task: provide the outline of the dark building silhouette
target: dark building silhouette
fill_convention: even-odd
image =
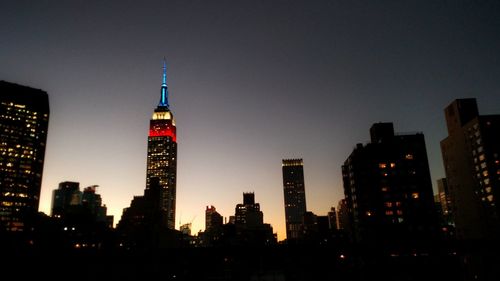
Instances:
[[[161,205],[166,213],[165,219],[169,228],[174,230],[175,226],[176,194],[177,149],[176,129],[175,122],[173,115],[169,108],[167,79],[166,68],[166,64],[164,61],[163,72],[163,81],[161,87],[161,96],[160,101],[151,118],[148,140],[146,189],[151,188],[151,180],[153,177],[158,178],[162,191],[159,195],[161,197]]]
[[[365,243],[421,243],[433,240],[437,234],[437,216],[435,212],[433,193],[424,138],[422,133],[395,135],[392,123],[377,123],[370,128],[371,142],[366,145],[358,144],[342,167],[343,178],[346,201],[352,223],[355,241]]]
[[[90,211],[91,214],[96,217],[96,220],[100,222],[107,222],[110,227],[114,226],[113,225],[113,216],[107,216],[107,208],[105,204],[102,204],[102,200],[101,195],[96,193],[96,189],[99,185],[93,185],[85,188],[82,195],[82,200],[81,204]]]
[[[436,200],[438,204],[438,212],[440,215],[440,220],[441,230],[444,236],[452,239],[455,235],[455,225],[453,219],[451,200],[447,182],[446,178],[442,178],[437,180],[437,189]]]
[[[4,81],[0,81],[0,231],[24,231],[38,210],[45,152],[49,117],[49,103],[47,93],[41,90],[11,83]]]
[[[213,206],[207,206],[205,212],[205,230],[208,230],[216,228],[220,228],[223,224],[223,217],[217,212],[215,207]]]
[[[446,176],[451,212],[456,229],[456,235],[458,239],[498,239],[500,235],[499,203],[497,199],[500,193],[500,115],[479,115],[476,100],[472,98],[456,100],[446,107],[445,112],[448,135],[441,143],[441,147]]]
[[[206,206],[205,215],[205,230],[202,234],[203,238],[203,246],[213,246],[220,245],[223,241],[222,242],[224,230],[223,218],[216,210],[215,206]]]
[[[81,249],[91,249],[96,250],[105,247],[113,247],[109,239],[113,230],[113,216],[108,216],[106,206],[102,204],[102,200],[100,195],[96,193],[96,189],[97,185],[86,187],[83,192],[80,189],[80,183],[66,181],[60,183],[57,189],[53,191],[52,204],[52,218],[48,219],[41,219],[38,223],[34,237],[35,245],[43,245],[47,247],[56,249],[61,248],[78,250]]]
[[[345,199],[341,199],[338,203],[337,210],[337,229],[342,230],[343,230],[350,233],[351,231],[351,223],[349,217],[349,213],[346,200]]]
[[[52,217],[60,217],[72,206],[80,205],[82,200],[82,193],[80,190],[80,184],[77,182],[71,182],[68,181],[59,183],[58,189],[53,190],[52,200],[52,204],[51,213]]]
[[[255,193],[243,193],[243,203],[236,206],[235,211],[235,225],[249,226],[251,227],[263,224],[263,214],[260,210],[260,204],[255,202]]]
[[[448,185],[445,177],[437,180],[438,200],[439,201],[443,216],[451,219],[451,201],[449,193]]]
[[[328,219],[328,224],[330,229],[335,230],[339,229],[338,228],[337,219],[337,213],[335,207],[331,207],[331,208],[327,215]]]
[[[120,236],[120,243],[123,247],[131,249],[156,249],[180,246],[182,238],[181,233],[169,227],[167,218],[168,213],[163,204],[164,203],[162,194],[166,190],[161,186],[159,178],[154,177],[150,179],[150,186],[145,191],[143,196],[134,196],[132,201],[130,207],[124,209],[121,219],[117,226],[117,230]]]
[[[192,223],[187,223],[180,225],[179,230],[183,235],[187,235],[190,236],[191,234]]]
[[[303,236],[304,221],[303,221],[306,210],[305,185],[304,183],[303,160],[301,159],[284,159],[282,162],[282,169],[284,193],[285,219],[286,219],[286,230],[287,240],[292,240],[301,239]]]
[[[235,220],[234,224],[235,230],[235,245],[268,245],[276,243],[276,237],[270,224],[265,224],[263,218],[263,213],[260,209],[260,204],[255,202],[255,194],[253,193],[243,193],[243,203],[236,206],[235,211]],[[225,229],[226,232],[231,230]]]
[[[101,222],[106,224],[109,228],[113,228],[113,216],[107,216],[107,209],[106,205],[103,205],[101,195],[96,193],[97,184],[85,188],[83,192],[80,189],[80,184],[76,182],[65,181],[60,183],[57,189],[53,191],[52,204],[52,217],[65,219],[76,214],[84,213],[91,217],[91,221]]]

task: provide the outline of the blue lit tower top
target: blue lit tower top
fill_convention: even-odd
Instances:
[[[163,76],[161,90],[161,98],[159,104],[159,106],[169,108],[168,97],[167,75],[166,72],[166,61],[164,57],[163,66]]]

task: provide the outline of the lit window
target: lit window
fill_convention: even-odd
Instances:
[[[385,206],[390,208],[391,206],[392,208],[392,202],[385,202],[384,206],[385,204]]]
[[[406,154],[405,157],[405,159],[409,160],[413,160],[413,155],[411,154]]]
[[[390,189],[387,187],[383,187],[382,186],[381,191],[386,192]]]
[[[396,164],[394,163],[390,163],[390,167],[393,168],[395,168]]]
[[[384,163],[379,163],[379,168],[383,169],[387,167],[388,166]]]
[[[413,194],[411,195],[413,199],[418,199],[419,197],[419,193],[417,192],[413,192],[415,193],[411,193]]]
[[[493,195],[488,195],[487,197],[488,201],[492,202],[493,200]]]
[[[393,211],[392,210],[388,210],[384,213],[387,215],[393,215]]]

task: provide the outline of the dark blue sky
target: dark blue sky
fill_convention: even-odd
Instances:
[[[357,143],[369,141],[369,127],[376,122],[394,122],[397,132],[421,131],[425,134],[433,181],[444,176],[439,143],[446,135],[443,109],[455,98],[476,97],[481,114],[500,114],[500,1],[203,1],[37,1],[4,1],[0,6],[0,79],[43,89],[50,94],[51,118],[40,209],[49,213],[51,192],[63,180],[80,181],[83,186],[98,184],[104,201],[117,222],[134,195],[142,195],[145,183],[146,142],[149,118],[160,97],[162,58],[167,57],[170,103],[179,128],[177,224],[193,221],[193,232],[203,228],[205,205],[214,204],[223,216],[231,216],[244,191],[254,191],[266,219],[284,239],[284,214],[281,173],[281,159],[303,157],[305,164],[307,208],[322,216],[343,197],[340,167]]]

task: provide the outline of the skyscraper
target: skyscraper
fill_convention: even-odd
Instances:
[[[453,220],[455,224],[457,239],[498,239],[500,232],[499,204],[498,199],[500,195],[500,115],[479,115],[475,98],[457,99],[445,108],[445,113],[448,131],[448,137],[441,141],[441,147]]]
[[[284,192],[284,199],[286,223],[286,231],[287,239],[291,240],[295,239],[299,239],[303,237],[304,215],[306,212],[306,204],[304,180],[303,163],[303,159],[284,159],[282,162],[282,168]]]
[[[161,189],[161,207],[166,213],[166,225],[171,229],[175,229],[176,192],[177,148],[176,127],[173,115],[169,108],[167,78],[165,61],[164,60],[163,71],[163,79],[161,87],[161,97],[158,106],[154,111],[150,123],[148,140],[147,161],[147,166],[146,189],[150,188],[152,178],[158,178]]]
[[[0,230],[13,231],[21,231],[25,229],[30,217],[38,212],[39,201],[49,118],[49,105],[47,93],[41,90],[6,82],[0,80]]]
[[[342,166],[343,181],[347,207],[352,223],[354,239],[359,242],[376,243],[392,243],[396,242],[413,243],[426,242],[434,239],[437,234],[437,216],[435,212],[432,186],[425,143],[423,133],[395,135],[392,123],[377,123],[370,128],[371,142],[366,145],[358,144]]]

